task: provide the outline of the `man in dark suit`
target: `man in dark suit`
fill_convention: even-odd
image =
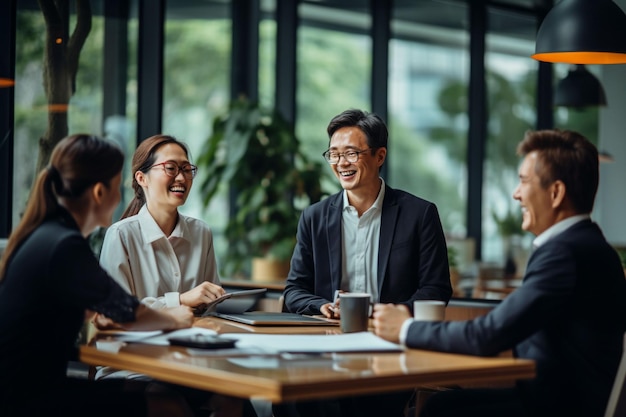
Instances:
[[[374,302],[401,303],[412,309],[413,301],[419,299],[449,300],[452,294],[445,238],[436,206],[432,203],[407,193],[390,188],[378,174],[386,158],[388,133],[384,121],[374,114],[352,109],[345,111],[332,119],[328,127],[329,149],[323,154],[342,186],[342,191],[305,209],[299,222],[296,245],[284,294],[285,306],[289,311],[304,314],[322,314],[328,317],[335,317],[334,295],[336,290],[370,293]]]
[[[297,235],[297,244],[291,260],[291,267],[284,292],[285,307],[288,311],[303,314],[322,314],[330,318],[339,318],[341,305],[335,303],[334,291],[360,292],[369,293],[375,302],[401,303],[411,310],[415,299],[433,299],[448,302],[452,294],[445,238],[436,206],[432,203],[386,185],[379,172],[386,158],[388,134],[387,127],[379,116],[351,108],[334,117],[328,125],[329,149],[323,154],[344,190],[305,209],[300,219]],[[295,406],[300,416],[379,416],[400,417],[412,391],[344,399],[302,403]],[[275,416],[283,415],[284,407],[274,407]]]
[[[604,237],[600,229],[590,218],[599,181],[598,154],[594,145],[581,135],[570,131],[547,130],[528,132],[518,147],[518,153],[524,157],[519,170],[519,183],[512,197],[520,202],[523,215],[522,228],[536,235],[533,245],[535,249],[530,258],[522,285],[512,293],[487,315],[470,321],[440,322],[413,321],[405,306],[382,304],[375,306],[374,321],[376,334],[388,340],[405,343],[408,347],[486,356],[512,349],[516,357],[535,359],[537,375],[533,380],[519,381],[513,389],[470,389],[445,391],[432,396],[421,411],[420,417],[445,416],[583,416],[603,416],[621,355],[623,339],[626,328],[626,282],[618,255]]]

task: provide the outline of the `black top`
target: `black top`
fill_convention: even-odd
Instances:
[[[66,378],[67,361],[76,356],[76,341],[85,318],[85,310],[90,309],[104,314],[116,321],[123,322],[134,321],[138,300],[124,291],[100,266],[74,220],[64,209],[60,215],[46,221],[29,236],[12,255],[4,278],[0,282],[0,402],[11,399],[14,394],[35,390],[39,387],[58,387]]]

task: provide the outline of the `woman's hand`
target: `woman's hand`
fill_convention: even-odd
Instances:
[[[187,328],[192,327],[194,321],[194,317],[193,312],[190,307],[186,306],[179,306],[176,307],[160,310],[159,311],[167,314],[171,317],[173,324],[169,329],[176,329]]]
[[[182,305],[193,307],[208,303],[225,294],[225,290],[220,286],[210,282],[206,281],[191,290],[180,294],[180,301]]]
[[[187,306],[180,306],[155,310],[143,304],[139,304],[136,310],[135,317],[135,321],[120,324],[124,330],[142,331],[153,330],[171,330],[192,327],[194,320],[193,310]]]
[[[115,322],[111,319],[104,315],[97,312],[92,318],[92,322],[98,330],[121,330],[124,328],[120,324]]]

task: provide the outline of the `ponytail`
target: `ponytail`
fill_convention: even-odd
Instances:
[[[58,212],[60,207],[55,195],[54,189],[58,187],[58,183],[60,179],[58,172],[54,167],[49,166],[40,172],[31,191],[25,211],[19,224],[11,234],[8,240],[6,248],[0,260],[0,281],[4,276],[8,261],[18,245],[48,217]]]
[[[47,219],[58,215],[61,211],[58,197],[74,200],[82,197],[87,189],[94,184],[103,183],[108,186],[112,178],[119,174],[123,166],[124,157],[122,151],[112,143],[92,135],[76,134],[67,137],[58,142],[54,148],[50,158],[50,164],[39,173],[32,188],[24,213],[19,223],[10,235],[4,252],[0,261],[0,281],[4,278],[10,258],[22,242],[38,227]]]
[[[133,181],[133,187],[135,191],[135,195],[125,210],[120,218],[120,220],[137,214],[146,202],[145,197],[143,190],[136,181]]]

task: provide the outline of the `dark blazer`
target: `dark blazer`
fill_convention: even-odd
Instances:
[[[386,187],[382,208],[378,263],[378,287],[380,303],[405,303],[412,311],[414,299],[432,299],[448,301],[452,295],[445,238],[436,206],[432,203],[405,192]],[[342,222],[343,190],[305,209],[300,218],[297,235],[297,242],[291,261],[291,267],[284,292],[285,306],[288,311],[304,314],[319,314],[321,305],[332,301],[335,290],[339,289],[342,275]]]
[[[534,380],[519,382],[518,386],[529,415],[572,416],[603,416],[619,362],[626,325],[626,281],[618,255],[607,242],[598,226],[589,220],[583,220],[540,246],[530,257],[522,286],[512,293],[487,315],[470,321],[433,323],[423,322],[412,322],[407,335],[407,345],[411,347],[478,355],[494,355],[512,348],[516,357],[534,359],[537,366],[537,376]]]

